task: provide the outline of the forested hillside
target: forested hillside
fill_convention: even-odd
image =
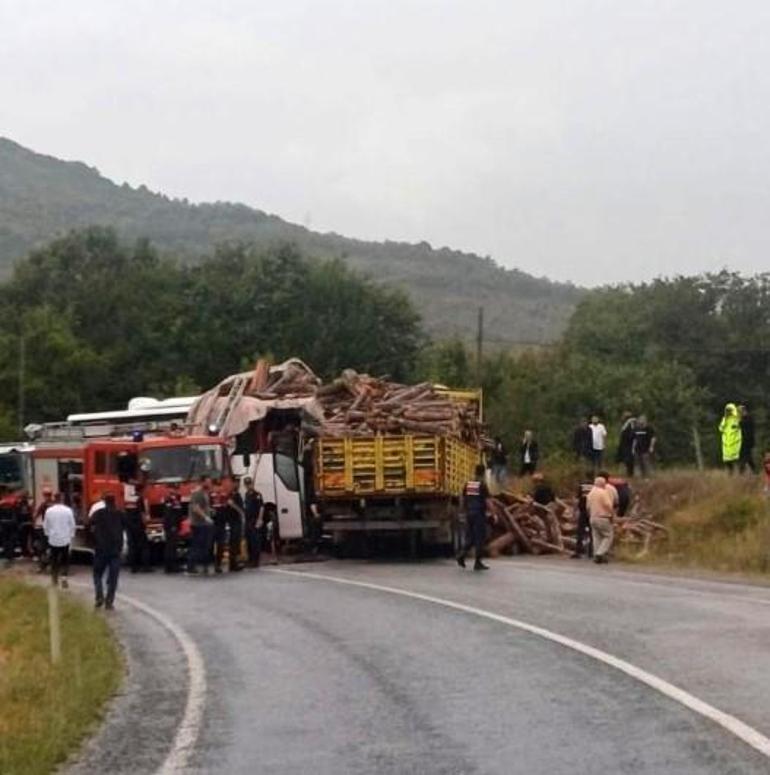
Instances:
[[[436,250],[426,243],[367,242],[330,234],[320,234],[244,205],[223,203],[193,205],[184,200],[173,200],[145,189],[115,184],[81,162],[66,162],[33,152],[0,137],[0,277],[8,276],[14,261],[73,228],[95,225],[112,226],[122,240],[148,239],[164,253],[190,262],[212,253],[215,244],[242,240],[262,249],[290,241],[304,255],[326,258],[342,257],[349,266],[363,271],[374,279],[403,287],[410,295],[423,318],[427,331],[436,338],[458,336],[467,340],[475,333],[478,306],[484,306],[489,345],[504,346],[518,342],[549,342],[559,337],[583,292],[574,287],[537,278],[520,271],[502,269],[490,259],[445,248]]]

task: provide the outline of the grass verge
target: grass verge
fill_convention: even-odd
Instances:
[[[62,659],[55,668],[50,662],[47,590],[12,578],[0,578],[0,772],[9,775],[34,775],[49,773],[75,749],[101,716],[105,703],[118,688],[122,674],[122,664],[118,646],[105,621],[68,594],[60,594]]]
[[[636,562],[689,570],[704,569],[730,573],[755,574],[770,574],[770,500],[763,494],[757,477],[728,476],[722,472],[679,471],[662,473],[639,486],[644,509],[669,529],[668,539],[651,545],[649,553],[642,558],[634,559],[630,554],[624,558]]]

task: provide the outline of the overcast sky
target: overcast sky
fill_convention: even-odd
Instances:
[[[504,265],[583,284],[645,279],[661,274],[700,272],[727,266],[749,272],[770,268],[770,3],[766,0],[464,0],[219,0],[79,0],[61,1],[0,0],[0,132],[35,150],[92,164],[108,177],[199,201],[223,199],[243,202],[317,229],[363,238],[422,241],[488,254]]]

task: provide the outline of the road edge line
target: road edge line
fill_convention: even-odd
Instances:
[[[319,580],[368,589],[418,600],[477,616],[521,630],[556,643],[611,667],[648,686],[663,695],[716,724],[766,757],[770,758],[770,739],[743,721],[715,707],[675,685],[633,664],[602,650],[547,629],[483,609],[446,599],[404,589],[318,573],[280,569],[266,569],[270,572],[302,578]]]
[[[205,663],[197,646],[190,636],[181,627],[155,608],[131,596],[120,593],[117,600],[128,604],[152,618],[171,634],[181,647],[187,661],[188,685],[187,697],[183,715],[177,727],[171,747],[160,767],[155,771],[155,775],[170,775],[183,772],[188,769],[190,757],[196,746],[202,724],[207,686]],[[90,585],[83,582],[73,582],[77,586],[86,588]]]

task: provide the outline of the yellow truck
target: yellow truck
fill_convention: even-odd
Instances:
[[[400,434],[318,439],[315,454],[315,494],[324,511],[324,531],[333,534],[337,543],[359,537],[364,544],[375,534],[401,534],[408,539],[411,551],[415,553],[419,544],[436,545],[456,545],[458,540],[456,521],[457,505],[464,485],[472,476],[481,456],[479,445],[452,435],[404,435]],[[474,403],[482,420],[482,391],[445,391],[452,400]]]

